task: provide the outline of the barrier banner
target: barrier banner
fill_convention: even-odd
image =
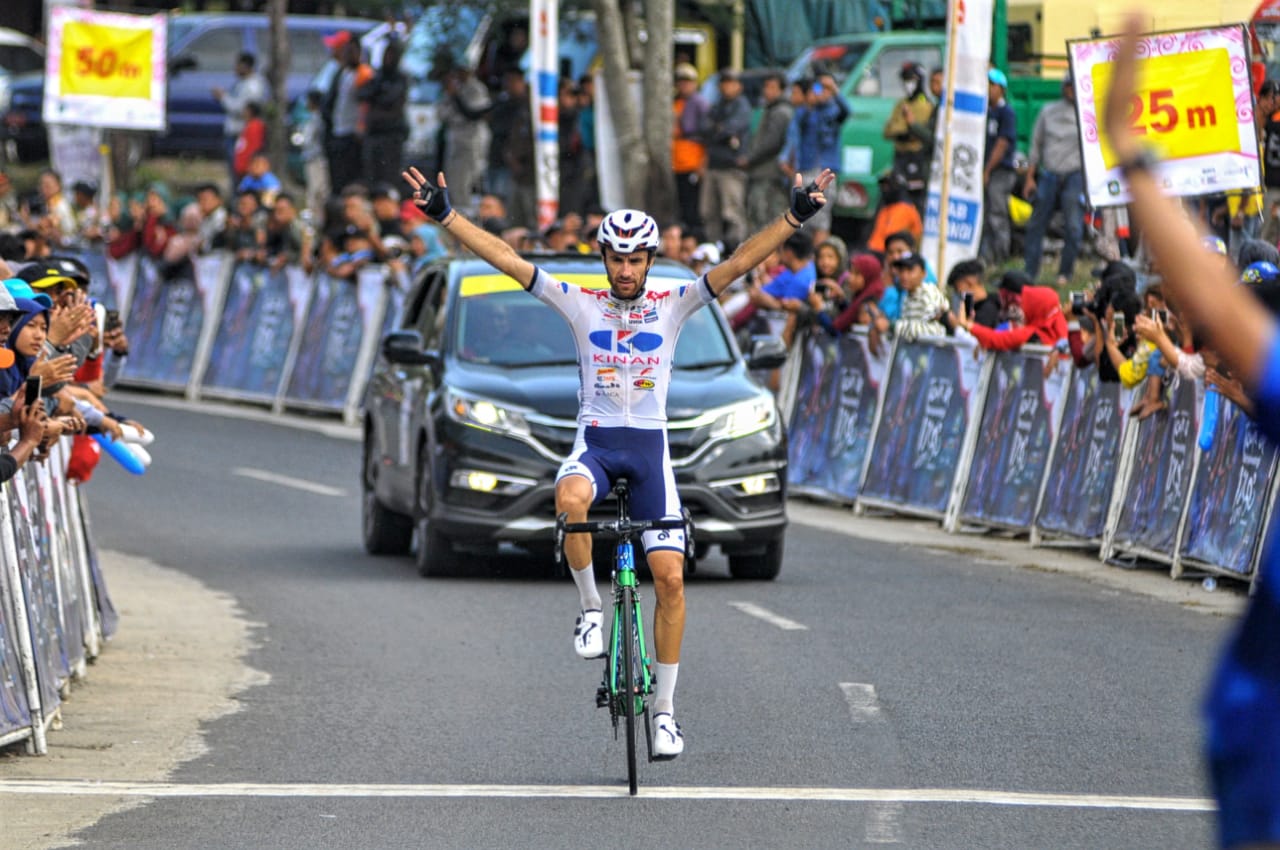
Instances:
[[[837,338],[817,330],[803,343],[799,383],[789,429],[789,477],[792,487],[800,491],[851,501],[857,497],[874,425],[879,393],[888,363],[888,345],[882,344],[878,354],[871,353],[865,328],[857,328]]]
[[[45,715],[50,715],[60,704],[60,688],[70,675],[59,619],[57,579],[52,562],[41,547],[37,532],[39,521],[30,500],[24,476],[21,472],[7,484],[15,534],[16,553],[23,584],[21,592],[26,602],[40,705]]]
[[[893,507],[927,515],[942,515],[946,510],[960,463],[965,434],[981,400],[977,392],[981,368],[972,348],[948,339],[896,343],[859,499],[860,503]]]
[[[293,300],[297,293],[291,291],[289,279],[284,270],[273,271],[259,264],[239,263],[233,269],[221,314],[221,318],[201,387],[201,393],[271,403],[278,395],[294,336],[301,326],[301,306]]]
[[[1248,40],[1243,24],[1209,28],[1147,34],[1139,37],[1135,94],[1128,110],[1130,131],[1154,147],[1156,158],[1154,176],[1168,195],[1193,196],[1260,187],[1261,171],[1250,74]],[[1126,205],[1131,197],[1102,122],[1118,47],[1117,37],[1069,40],[1067,45],[1075,91],[1086,187],[1090,207]]]
[[[206,320],[216,321],[220,286],[228,255],[214,254],[201,257],[170,279],[162,277],[159,264],[149,257],[139,260],[135,285],[135,296],[125,325],[131,348],[143,356],[127,358],[120,380],[124,383],[180,390],[187,388],[198,365],[198,355],[206,333]]]
[[[45,124],[72,124],[95,127],[162,131],[166,129],[166,50],[168,17],[164,14],[143,16],[97,11],[60,4],[49,6],[48,44],[42,113]]]
[[[284,396],[284,404],[326,410],[345,410],[355,374],[362,374],[363,349],[376,347],[386,289],[382,267],[372,267],[373,274],[361,273],[355,281],[335,278],[325,274],[317,275],[301,341]]]
[[[1199,402],[1196,382],[1175,377],[1167,392],[1167,411],[1150,416],[1139,422],[1131,471],[1125,486],[1112,539],[1112,549],[1126,550],[1167,562],[1172,560],[1185,501],[1190,490],[1199,415]]]
[[[1050,352],[1029,347],[1021,350],[996,352],[979,425],[978,448],[969,470],[960,509],[960,518],[968,523],[1020,530],[1030,529],[1057,426],[1056,412],[1062,396],[1065,367],[1054,368],[1046,381],[1045,366]]]
[[[1104,532],[1117,472],[1126,407],[1119,382],[1100,382],[1096,367],[1072,369],[1065,388],[1062,415],[1035,523],[1036,530],[1040,534],[1100,542]]]
[[[51,564],[55,572],[55,584],[64,652],[68,674],[83,673],[88,640],[84,594],[85,589],[71,551],[67,525],[50,467],[61,461],[57,447],[52,450],[50,464],[34,464],[24,475],[32,505],[37,506],[32,515],[36,522],[34,529],[39,538],[43,558]]]
[[[90,298],[102,304],[108,309],[118,310],[123,318],[127,315],[127,305],[131,294],[138,261],[137,254],[132,252],[119,260],[109,258],[99,245],[69,253],[86,264],[90,273]]]
[[[1186,524],[1179,549],[1181,566],[1191,562],[1245,575],[1252,571],[1265,520],[1265,510],[1277,456],[1276,449],[1251,419],[1227,399],[1222,399],[1213,445],[1209,452],[1202,453],[1191,493]]]
[[[21,604],[20,598],[10,586],[8,570],[0,569],[0,744],[28,736],[32,722],[30,710],[27,703],[26,688],[22,671],[17,630],[16,605]]]

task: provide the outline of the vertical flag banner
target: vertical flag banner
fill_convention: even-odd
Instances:
[[[950,270],[957,262],[977,256],[982,231],[984,186],[982,178],[986,133],[987,94],[993,7],[992,0],[950,0],[947,29],[947,50],[944,93],[939,108],[924,227],[922,255],[934,261],[939,281],[945,281]]]
[[[45,86],[42,112],[45,123],[137,130],[164,130],[166,126],[166,57],[167,17],[163,14],[144,16],[109,13],[60,5],[50,8]]]
[[[542,231],[558,217],[559,169],[558,106],[558,0],[530,0],[531,42],[531,71],[534,77],[532,89],[535,130],[535,172],[538,229]]]
[[[1155,177],[1167,193],[1185,197],[1259,187],[1261,176],[1246,32],[1243,24],[1145,35],[1138,41],[1137,88],[1128,108],[1129,130],[1154,149],[1158,162]],[[1119,38],[1068,41],[1068,54],[1074,78],[1087,194],[1093,207],[1128,204],[1128,189],[1106,136],[1103,121]]]

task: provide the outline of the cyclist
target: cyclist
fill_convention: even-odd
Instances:
[[[655,220],[639,210],[621,209],[606,215],[597,232],[610,289],[590,290],[556,280],[507,245],[451,208],[443,172],[434,185],[414,167],[402,175],[414,190],[413,201],[466,247],[561,314],[571,327],[578,351],[580,375],[578,431],[573,450],[556,475],[556,510],[573,523],[586,521],[589,506],[609,493],[616,478],[625,475],[631,481],[633,517],[637,519],[680,518],[681,508],[669,456],[666,431],[666,397],[676,340],[683,322],[697,309],[714,301],[734,280],[747,274],[820,210],[835,174],[825,169],[806,187],[797,174],[788,210],[746,241],[725,261],[710,268],[692,284],[649,289],[646,284],[661,239]],[[685,617],[683,586],[684,534],[679,530],[651,530],[642,537],[655,588],[655,646],[654,753],[669,759],[683,752],[683,733],[674,719],[674,696]],[[598,658],[604,654],[603,613],[592,564],[590,534],[570,534],[564,548],[582,606],[575,625],[574,648],[581,658]]]

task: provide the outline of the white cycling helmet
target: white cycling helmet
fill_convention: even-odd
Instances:
[[[652,217],[641,211],[632,209],[621,209],[608,214],[599,226],[597,239],[602,249],[606,246],[621,254],[630,254],[641,250],[656,251],[659,245],[659,230],[656,222]]]

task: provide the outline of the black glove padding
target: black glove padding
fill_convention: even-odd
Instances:
[[[790,211],[799,223],[803,223],[816,215],[824,205],[825,201],[815,200],[810,197],[810,193],[816,193],[820,191],[816,181],[812,181],[805,187],[792,187],[791,195]]]
[[[429,180],[425,179],[414,200],[415,204],[429,217],[438,223],[447,218],[452,211],[446,186],[435,186]]]

